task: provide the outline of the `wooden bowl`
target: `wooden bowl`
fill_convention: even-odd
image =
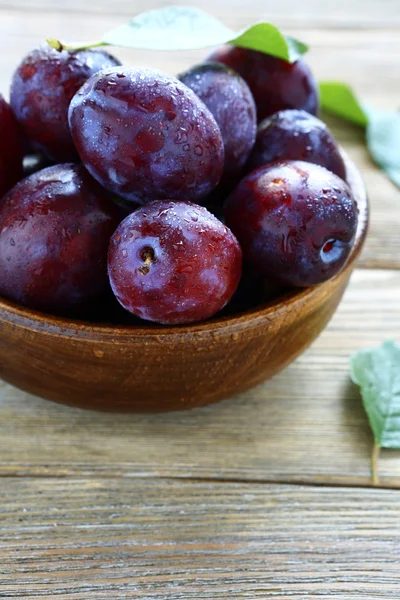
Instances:
[[[218,317],[192,326],[133,326],[115,327],[56,318],[26,309],[0,299],[0,377],[23,390],[63,404],[104,411],[137,412],[167,411],[191,408],[220,400],[241,392],[269,378],[285,367],[315,339],[328,323],[340,301],[364,242],[368,224],[368,203],[364,185],[357,169],[349,159],[345,157],[349,182],[357,200],[360,213],[356,241],[346,266],[336,277],[318,286],[289,293],[262,307],[231,317]]]

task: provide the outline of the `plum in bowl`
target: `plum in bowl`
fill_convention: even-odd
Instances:
[[[217,401],[244,391],[266,380],[289,364],[320,334],[336,310],[362,248],[368,225],[368,201],[364,185],[357,169],[349,158],[345,157],[347,180],[357,202],[359,213],[356,239],[344,269],[331,279],[314,287],[291,291],[260,306],[231,315],[219,315],[198,324],[161,326],[136,323],[120,326],[103,323],[98,324],[52,316],[22,307],[10,301],[0,299],[0,378],[24,390],[50,400],[87,409],[124,412],[150,412],[186,409]]]

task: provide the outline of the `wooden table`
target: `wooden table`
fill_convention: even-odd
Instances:
[[[357,389],[349,382],[348,356],[358,348],[379,345],[386,336],[400,339],[400,192],[371,164],[358,129],[331,121],[335,133],[363,171],[373,207],[369,240],[344,300],[328,328],[305,354],[273,380],[233,400],[184,414],[145,416],[115,416],[88,413],[47,403],[0,382],[0,597],[78,599],[142,598],[163,600],[257,598],[294,599],[399,599],[400,586],[400,452],[384,452],[380,463],[382,489],[371,488],[369,460],[372,438]],[[202,1],[201,5],[237,28],[263,16],[312,45],[309,61],[319,79],[342,79],[351,83],[364,100],[374,105],[395,108],[400,104],[400,0],[338,0],[329,3],[316,0]],[[12,70],[22,54],[46,36],[68,39],[92,39],[142,9],[165,4],[101,0],[15,0],[0,3],[0,90],[6,91]],[[174,73],[201,58],[204,52],[158,53],[123,50],[117,55],[132,62],[157,66]]]

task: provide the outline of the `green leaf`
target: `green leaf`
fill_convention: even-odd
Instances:
[[[374,436],[376,446],[388,448],[400,448],[400,346],[388,339],[380,348],[362,350],[353,355],[351,359],[351,375],[353,382],[360,386],[363,402]]]
[[[286,37],[273,25],[269,23],[258,23],[239,32],[235,32],[211,15],[195,7],[171,6],[145,12],[131,19],[128,23],[110,31],[103,36],[102,43],[111,45],[154,50],[187,50],[204,48],[227,43],[259,51],[276,56],[290,62],[294,61],[307,51],[307,46],[294,38]]]
[[[368,148],[373,159],[386,173],[391,180],[400,188],[400,113],[395,111],[372,109],[369,106],[366,110],[368,117],[368,122],[366,135]]]
[[[365,109],[356,97],[350,86],[341,82],[326,81],[319,84],[320,94],[321,108],[326,111],[362,127],[366,127],[368,123],[368,117]]]
[[[263,52],[283,59],[289,62],[294,62],[300,58],[308,49],[306,45],[299,41],[291,37],[286,37],[272,24],[265,22],[260,22],[244,30],[236,37],[228,41],[233,45]]]

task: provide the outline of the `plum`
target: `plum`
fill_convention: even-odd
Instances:
[[[69,119],[72,135],[80,156],[87,169],[104,187],[128,200],[141,204],[162,199],[199,201],[210,193],[220,180],[224,162],[224,149],[220,130],[213,116],[193,91],[175,78],[153,69],[119,67],[106,70],[91,77],[72,99],[69,111]]]
[[[203,207],[189,202],[177,201],[155,201],[138,209],[122,222],[111,239],[108,258],[108,267],[111,286],[118,300],[125,309],[140,318],[165,324],[178,324],[194,322],[209,318],[223,308],[233,296],[241,277],[242,255],[239,244],[231,231]]]
[[[17,123],[10,107],[0,93],[0,206],[2,196],[14,185],[22,178],[23,172],[22,162],[23,160],[23,147],[22,138]]]
[[[87,172],[82,165],[62,164],[46,168],[24,179],[7,193],[0,208],[0,295],[31,308],[57,314],[65,313],[99,299],[109,288],[107,273],[107,253],[109,241],[120,221],[120,213],[109,198],[107,193]]]
[[[267,118],[259,125],[255,147],[250,156],[247,166],[248,171],[278,160],[300,160],[317,164],[323,166],[343,179],[346,179],[346,168],[336,141],[326,125],[321,120],[305,111],[293,110],[284,110],[276,113]]]
[[[245,81],[236,72],[222,64],[214,63],[205,63],[195,66],[180,75],[179,79],[196,93],[213,115],[220,129],[224,145],[225,159],[222,180],[223,184],[227,185],[238,176],[247,160],[255,142],[257,124],[256,115],[256,109],[253,97]]]
[[[267,54],[253,50],[228,45],[218,48],[208,57],[207,61],[219,62],[233,69],[242,76],[248,85],[254,97],[257,109],[258,122],[274,113],[284,109],[302,109],[312,114],[317,114],[319,102],[318,86],[307,64],[301,59],[291,63]]]
[[[84,82],[92,75],[102,69],[121,64],[118,60],[103,49],[82,50],[72,52],[62,49],[55,49],[46,43],[34,49],[27,54],[17,68],[13,75],[10,92],[11,106],[24,133],[36,150],[42,151],[51,159],[58,162],[77,161],[78,157],[68,128],[68,109],[71,99]]]
[[[349,186],[339,177],[321,166],[301,161],[282,161],[261,167],[253,171],[241,181],[235,190],[227,199],[224,206],[225,221],[239,240],[246,263],[260,275],[289,286],[305,287],[323,282],[339,272],[347,260],[355,238],[358,219],[358,210]]]

